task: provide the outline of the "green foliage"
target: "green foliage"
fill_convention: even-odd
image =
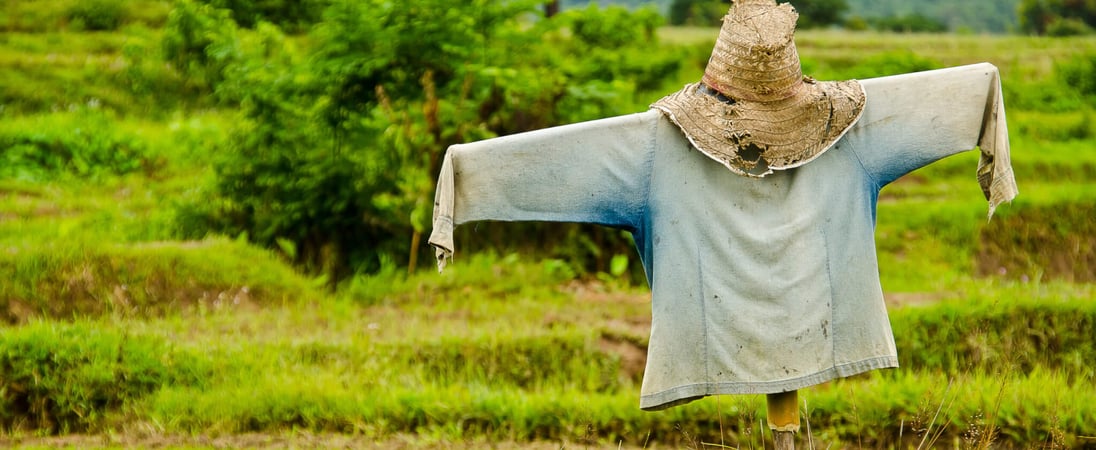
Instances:
[[[862,79],[937,69],[943,67],[940,63],[927,57],[908,50],[895,50],[864,57],[853,66],[846,71],[847,77],[851,78]]]
[[[946,31],[947,27],[946,24],[938,20],[919,14],[910,14],[910,15],[875,18],[868,21],[872,27],[878,30],[883,31],[906,33],[937,33]]]
[[[1009,106],[1029,111],[1054,112],[1060,113],[1092,111],[1093,101],[1096,97],[1096,52],[1079,52],[1068,59],[1064,59],[1053,62],[1051,76],[1032,82],[1006,84],[1003,86]],[[1062,139],[1083,139],[1092,136],[1091,122],[1083,122],[1075,126],[1065,126],[1059,122],[1057,131],[1050,127],[1038,130],[1036,134],[1042,137],[1056,136]],[[1021,123],[1027,128],[1035,130],[1034,124]]]
[[[638,43],[649,43],[654,41],[656,28],[661,25],[662,19],[656,10],[645,8],[632,12],[621,7],[607,7],[602,9],[592,4],[584,10],[571,10],[565,13],[567,21],[574,36],[588,46],[610,50],[617,49]]]
[[[1073,102],[1062,102],[1052,107],[1061,108],[1063,112],[1023,112],[1016,115],[1025,119],[1017,122],[1017,131],[1025,136],[1037,141],[1060,142],[1071,142],[1076,143],[1096,137],[1096,112],[1086,109],[1071,113],[1065,112],[1073,109],[1082,107]],[[1084,174],[1090,163],[1086,162],[1075,164],[1065,170],[1074,169]],[[1050,101],[1057,100],[1056,96],[1051,96]]]
[[[437,127],[438,98],[425,99],[434,108],[430,115],[433,125],[403,115],[407,99],[390,100],[386,88],[409,95],[427,88],[435,92],[439,87],[431,82],[413,88],[432,66],[442,73],[454,73],[448,62],[461,60],[446,53],[462,47],[444,45],[442,39],[463,40],[453,34],[404,32],[397,25],[390,29],[378,27],[387,20],[408,26],[427,23],[422,10],[398,8],[402,16],[379,5],[339,1],[328,10],[329,21],[317,31],[316,74],[299,73],[275,48],[255,53],[234,70],[219,93],[242,102],[244,118],[223,159],[216,164],[218,180],[214,193],[222,199],[207,206],[210,228],[233,234],[244,232],[256,242],[272,247],[290,242],[302,267],[338,278],[354,270],[378,270],[387,258],[408,253],[406,240],[413,230],[407,218],[430,184],[424,172],[439,151],[431,141],[444,133],[440,127],[421,131],[423,126]],[[457,26],[457,15],[434,26]],[[474,33],[474,28],[453,28],[449,32]],[[269,40],[277,41],[276,31],[268,28]],[[388,50],[375,48],[375,44],[392,45]]]
[[[1094,379],[1096,370],[1086,362],[1096,358],[1096,307],[1082,300],[1069,298],[1069,293],[1058,292],[1052,287],[1015,289],[1021,297],[1009,299],[986,297],[974,291],[967,297],[944,301],[929,308],[909,308],[896,311],[891,317],[902,366],[920,370],[953,373],[1030,373],[1035,370],[1047,370],[1079,379]]]
[[[7,33],[0,40],[0,112],[11,114],[47,114],[94,104],[123,116],[138,114],[151,118],[161,114],[168,115],[180,105],[200,101],[183,88],[179,75],[164,63],[160,55],[158,30],[151,30],[135,24],[116,32],[79,33],[51,31],[39,34]]]
[[[434,342],[408,342],[391,349],[388,361],[411,368],[432,382],[442,385],[453,383],[468,384],[489,383],[494,386],[508,386],[532,390],[542,387],[574,387],[586,391],[608,393],[616,392],[621,386],[619,362],[598,349],[595,341],[583,333],[556,333],[529,336],[508,336],[505,332],[473,339],[463,338],[447,338]]]
[[[655,30],[663,19],[652,10],[644,8],[631,12],[618,7],[601,9],[591,6],[584,10],[570,10],[557,17],[558,25],[568,27],[576,39],[557,42],[559,52],[582,55],[582,58],[562,61],[564,74],[572,81],[556,110],[561,113],[559,123],[568,123],[597,118],[631,111],[611,106],[631,103],[630,98],[638,92],[655,91],[665,85],[667,79],[677,73],[681,65],[680,54],[658,51]]]
[[[680,68],[677,54],[651,51],[657,47],[654,32],[661,19],[652,10],[597,9],[564,14],[532,24],[521,24],[536,2],[477,2],[460,7],[423,0],[408,8],[387,2],[334,1],[310,39],[314,44],[308,64],[301,64],[277,45],[240,43],[233,45],[245,58],[228,65],[216,91],[221,98],[241,103],[244,117],[217,167],[216,201],[196,205],[189,217],[203,216],[186,235],[198,235],[209,229],[233,235],[243,232],[256,242],[272,247],[290,243],[301,266],[337,279],[356,271],[376,272],[391,264],[413,263],[423,249],[410,246],[428,229],[433,187],[444,149],[455,143],[636,111],[638,92],[659,89]],[[271,38],[262,41],[281,42],[275,27],[257,29]]]
[[[132,25],[167,21],[166,2],[133,1],[118,32],[81,33],[65,22],[71,3],[11,0],[1,13],[0,54],[0,136],[49,135],[69,146],[110,147],[102,142],[135,143],[142,166],[119,175],[101,158],[99,175],[75,175],[72,168],[35,169],[34,176],[0,177],[0,322],[0,359],[18,369],[0,373],[0,425],[17,437],[70,430],[118,437],[149,426],[152,434],[217,435],[247,430],[275,434],[352,433],[369,442],[390,437],[463,447],[539,439],[572,446],[700,447],[702,442],[756,447],[764,400],[757,396],[721,397],[657,413],[638,411],[636,395],[650,312],[649,295],[620,281],[643,278],[626,232],[577,225],[479,224],[457,229],[462,252],[446,273],[405,274],[415,232],[427,232],[435,157],[450,143],[641,110],[653,99],[699,77],[716,31],[701,30],[685,45],[668,46],[623,12],[606,8],[580,11],[589,28],[576,34],[573,18],[538,19],[532,2],[525,9],[452,12],[442,3],[409,3],[435,9],[397,12],[346,3],[308,36],[292,36],[270,22],[239,29],[226,19],[216,48],[232,57],[207,63],[184,87],[185,69],[163,65],[157,40],[184,35]],[[916,447],[911,429],[923,430],[940,404],[941,443],[966,444],[972,426],[994,426],[1000,447],[1083,447],[1094,434],[1092,285],[1057,281],[1089,277],[1093,180],[1090,40],[946,35],[894,35],[809,30],[797,36],[808,73],[823,79],[884,75],[984,60],[1002,67],[1021,198],[988,223],[973,175],[974,152],[936,163],[883,191],[877,231],[882,271],[903,367],[803,390],[815,441],[836,447]],[[325,254],[322,242],[348,246],[351,269],[376,270],[380,275],[345,279],[333,296],[248,240],[260,241],[294,261]],[[287,223],[312,233],[317,223],[348,238],[310,241],[293,232],[262,234]],[[178,242],[172,225],[183,226],[195,238],[219,231],[240,238]],[[473,253],[481,250],[516,251],[539,263]],[[94,129],[93,145],[64,134]],[[330,219],[322,211],[348,211],[346,218]],[[198,105],[201,112],[177,112],[181,105]],[[443,36],[435,42],[416,29]]]
[[[1096,204],[1090,199],[1083,199],[1066,204],[1054,204],[1035,206],[1024,204],[1012,209],[1003,217],[987,225],[981,234],[980,264],[979,272],[988,275],[1000,275],[1015,279],[1043,281],[1050,279],[1062,279],[1072,281],[1096,280],[1096,254],[1092,250],[1096,245],[1096,226],[1090,218],[1096,214]]]
[[[1069,60],[1057,62],[1055,65],[1055,72],[1065,87],[1084,97],[1091,99],[1096,98],[1096,53],[1091,53]]]
[[[44,430],[53,433],[64,433],[85,431],[100,423],[106,415],[131,406],[140,398],[166,384],[193,385],[201,381],[201,370],[189,355],[173,352],[165,340],[140,336],[131,336],[119,330],[104,330],[87,323],[64,324],[37,323],[14,329],[0,329],[0,427],[7,429],[20,428]]]
[[[237,46],[237,29],[228,10],[220,9],[192,0],[176,0],[167,22],[161,42],[164,59],[185,77],[190,85],[195,88],[212,90],[224,80],[226,68],[240,57]]]
[[[98,177],[142,171],[150,173],[157,169],[159,161],[152,157],[146,144],[140,138],[118,130],[111,126],[114,118],[108,113],[96,108],[94,103],[91,108],[79,108],[71,113],[54,114],[0,122],[0,178],[42,181],[64,174],[86,177]]]
[[[0,278],[6,281],[0,288],[0,323],[18,323],[42,317],[63,318],[78,316],[156,316],[175,312],[246,308],[259,304],[276,304],[288,301],[308,300],[317,296],[312,283],[291,271],[266,252],[240,243],[213,240],[189,243],[166,243],[126,246],[97,244],[77,231],[62,229],[59,234],[65,242],[40,244],[21,248],[8,244],[8,250],[0,254]]]
[[[69,6],[68,13],[70,24],[73,28],[95,31],[114,30],[127,20],[127,4],[117,0],[82,0]]]
[[[722,18],[727,12],[729,6],[725,2],[713,1],[683,0],[674,0],[671,4],[669,11],[669,22],[673,25],[718,26]]]
[[[669,11],[669,23],[676,25],[690,25],[719,26],[729,6],[726,0],[672,0]],[[804,29],[808,28],[823,27],[840,23],[843,16],[848,7],[847,0],[793,0],[789,2],[796,8],[799,15],[797,28]]]
[[[967,0],[959,2],[950,0],[848,0],[849,7],[847,20],[859,17],[867,21],[879,19],[922,16],[933,22],[945,24],[947,30],[955,32],[1004,33],[1015,31],[1018,23],[1017,10],[1021,0]]]
[[[1061,36],[1069,36],[1085,34],[1091,34],[1096,24],[1096,2],[1084,0],[1080,1],[1062,0],[1021,0],[1019,8],[1020,24],[1023,31],[1040,35]]]
[[[263,22],[273,23],[281,28],[295,32],[306,30],[310,26],[320,21],[324,8],[332,1],[326,0],[199,0],[216,8],[231,11],[231,15],[235,22],[243,27],[254,28]]]
[[[1093,26],[1076,18],[1068,17],[1066,18],[1057,18],[1048,24],[1045,32],[1046,36],[1059,37],[1088,35],[1093,34],[1094,30]]]
[[[160,26],[164,22],[170,0],[53,0],[49,1],[31,0],[6,0],[0,12],[0,31],[42,33],[62,30],[81,31],[111,31],[121,29],[128,25],[139,24],[150,26]]]
[[[37,323],[0,331],[0,358],[16,361],[12,367],[38,368],[39,380],[63,379],[68,388],[53,383],[48,398],[103,399],[94,413],[72,419],[69,429],[96,433],[134,422],[156,423],[162,433],[314,432],[365,433],[378,440],[397,433],[457,440],[602,440],[629,445],[686,446],[691,439],[746,444],[764,409],[760,396],[723,396],[655,413],[638,411],[636,393],[641,356],[649,313],[646,293],[608,290],[595,283],[562,284],[552,262],[531,264],[514,257],[475,256],[442,275],[393,273],[362,280],[358,287],[385,299],[322,299],[314,304],[289,303],[257,309],[228,308],[156,319],[134,317],[69,324]],[[957,292],[936,304],[891,308],[903,368],[834,382],[802,391],[815,442],[891,442],[917,424],[923,429],[943,404],[935,426],[944,433],[944,440],[961,439],[977,415],[1000,431],[997,443],[1020,446],[1042,444],[1053,427],[1062,446],[1092,433],[1092,369],[1088,364],[1096,351],[1091,287],[1062,284],[999,284],[986,281],[952,286]],[[5,420],[20,421],[28,431],[51,432],[14,406]],[[717,434],[719,417],[724,419],[724,435]],[[22,377],[0,376],[0,384]],[[62,366],[49,361],[74,361]]]
[[[843,17],[849,8],[847,0],[790,0],[789,2],[795,7],[800,16],[798,21],[797,28],[804,29],[820,27],[825,27],[840,24]]]

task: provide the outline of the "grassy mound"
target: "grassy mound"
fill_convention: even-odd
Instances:
[[[66,318],[109,314],[122,316],[149,317],[171,312],[209,308],[246,308],[319,297],[314,284],[289,268],[270,252],[230,240],[208,240],[193,242],[165,242],[130,245],[55,244],[25,248],[11,248],[0,253],[0,279],[7,280],[0,288],[0,321],[11,323],[24,322],[32,318]]]

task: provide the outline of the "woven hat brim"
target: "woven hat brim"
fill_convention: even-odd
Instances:
[[[776,102],[753,102],[742,99],[729,104],[698,90],[700,83],[695,83],[654,103],[652,107],[664,112],[683,132],[691,143],[700,151],[740,175],[759,177],[781,170],[799,167],[818,158],[846,133],[862,115],[865,98],[864,90],[857,80],[803,83],[801,90],[794,96]]]

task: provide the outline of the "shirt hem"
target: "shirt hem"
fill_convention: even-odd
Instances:
[[[656,411],[684,404],[711,395],[738,394],[764,394],[786,392],[804,388],[842,377],[847,377],[873,370],[898,367],[897,356],[883,356],[835,366],[829,369],[806,376],[782,380],[758,382],[713,382],[684,385],[652,394],[640,396],[640,409],[648,411]]]

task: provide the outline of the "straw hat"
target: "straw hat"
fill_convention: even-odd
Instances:
[[[845,134],[861,115],[865,101],[864,91],[858,81],[820,82],[803,76],[793,37],[798,14],[790,4],[776,4],[775,0],[736,0],[723,20],[723,25],[701,82],[687,85],[682,90],[663,98],[651,106],[667,114],[696,148],[740,175],[761,177],[778,170],[794,168],[814,160]]]

